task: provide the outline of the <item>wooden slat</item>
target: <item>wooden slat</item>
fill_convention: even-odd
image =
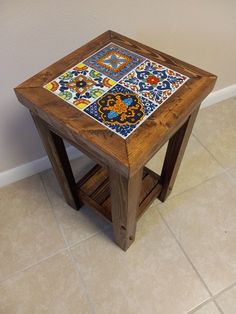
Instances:
[[[82,187],[86,182],[88,180],[92,177],[94,176],[97,171],[102,168],[100,165],[96,164],[91,170],[86,173],[86,175],[85,175],[81,178],[77,184],[77,186],[78,186]]]
[[[104,218],[109,222],[112,222],[111,211],[109,207],[109,209],[104,207],[100,205],[99,204],[84,193],[81,190],[79,193],[80,198],[82,199],[84,204],[89,207],[93,208],[98,214]]]
[[[140,218],[143,214],[148,208],[155,198],[157,198],[161,192],[162,188],[161,184],[157,184],[150,192],[146,197],[147,198],[143,199],[139,206],[139,208],[137,214],[137,218],[140,219]]]
[[[153,49],[126,37],[111,31],[108,31],[93,40],[47,68],[14,89],[20,102],[60,133],[64,139],[65,138],[71,142],[82,151],[89,156],[93,156],[96,161],[109,167],[116,170],[128,178],[134,176],[141,166],[142,168],[160,148],[164,143],[168,141],[181,126],[186,122],[188,118],[210,92],[213,88],[216,80],[216,76],[186,63],[159,51]],[[190,79],[137,128],[126,140],[122,138],[82,112],[69,105],[62,99],[47,91],[43,86],[54,78],[110,42],[114,42],[121,46],[160,63],[187,75]]]
[[[87,174],[87,179],[83,180],[81,183],[80,181],[80,189],[86,194],[90,196],[94,194],[98,188],[102,185],[105,180],[107,179],[108,175],[106,170],[100,166],[95,166],[92,170],[92,171]]]
[[[109,197],[110,193],[109,178],[107,177],[102,183],[94,192],[91,196],[91,198],[97,202],[97,203],[101,205],[105,200]]]
[[[146,198],[150,191],[150,189],[154,187],[157,183],[157,178],[154,176],[149,175],[146,171],[146,174],[144,178],[143,177],[142,185],[143,183],[140,196],[140,202],[139,204]]]
[[[93,208],[108,220],[111,222],[112,221],[111,214],[111,207],[110,186],[109,181],[108,174],[107,170],[97,165],[89,171],[78,183],[77,188],[79,195],[84,204]],[[145,211],[154,199],[160,194],[161,190],[161,186],[159,183],[159,175],[149,169],[145,167],[143,172],[142,185],[140,196],[139,207],[137,214],[137,218],[140,218]]]

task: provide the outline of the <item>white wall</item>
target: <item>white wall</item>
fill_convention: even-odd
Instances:
[[[174,0],[170,1],[156,0],[135,1],[129,0],[110,1],[106,0],[91,1],[71,0],[66,1],[60,0],[0,0],[0,64],[1,82],[0,89],[1,93],[0,112],[0,172],[10,169],[42,157],[45,153],[27,110],[17,101],[13,92],[14,87],[43,68],[77,48],[84,43],[108,29],[122,33],[132,38],[217,74],[219,79],[215,89],[220,89],[229,85],[235,84],[236,54],[236,0]]]

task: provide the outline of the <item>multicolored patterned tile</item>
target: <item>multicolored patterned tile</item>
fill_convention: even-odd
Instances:
[[[158,108],[158,104],[150,101],[146,98],[140,96],[119,84],[117,84],[103,95],[96,101],[87,107],[85,108],[84,112],[101,123],[111,130],[124,138],[128,137],[150,114]]]
[[[166,100],[180,87],[188,80],[188,77],[164,66],[150,60],[146,60],[132,71],[125,77],[119,82],[121,84],[135,92],[138,93],[152,101],[154,101],[159,104],[161,104]]]
[[[98,71],[111,78],[117,81],[121,79],[124,76],[130,71],[142,62],[145,61],[143,57],[123,48],[111,43],[94,54],[90,57],[84,61],[85,64],[92,67]]]
[[[105,126],[121,137],[126,138],[140,125],[162,104],[179,88],[190,78],[162,65],[134,53],[117,45],[110,43],[88,58],[67,71],[44,86],[45,88]]]
[[[110,88],[115,84],[115,81],[105,76],[101,73],[97,71],[82,63],[79,63],[71,69],[61,75],[55,79],[44,86],[44,87],[52,92],[72,105],[80,109],[84,109],[85,108],[103,94]]]

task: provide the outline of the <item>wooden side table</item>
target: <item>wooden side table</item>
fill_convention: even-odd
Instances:
[[[200,104],[213,88],[216,80],[216,76],[137,42],[112,31],[108,31],[37,74],[14,89],[20,102],[30,110],[67,202],[73,208],[78,209],[84,204],[93,208],[113,224],[116,243],[125,251],[135,239],[136,223],[153,200],[157,197],[162,201],[166,199],[172,189]],[[75,182],[62,138],[65,139],[95,161],[97,165],[84,176],[79,182]],[[168,140],[168,147],[160,176],[144,166]]]

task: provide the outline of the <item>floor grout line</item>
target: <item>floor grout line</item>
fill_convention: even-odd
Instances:
[[[213,297],[213,302],[221,314],[224,314],[223,310],[221,308],[214,298]]]
[[[230,170],[231,169],[226,169],[226,174],[228,177],[232,186],[235,187],[236,185],[236,181],[233,176],[231,176],[229,172]]]
[[[226,292],[232,288],[236,286],[236,282],[233,283],[229,286],[223,289],[214,295],[214,298],[218,298],[218,297]]]
[[[91,313],[91,314],[95,314],[95,311],[94,306],[89,294],[87,285],[86,284],[80,270],[77,262],[76,261],[70,248],[67,248],[71,261],[76,269],[77,272],[84,289],[85,296],[89,305]]]
[[[0,284],[6,281],[11,279],[11,278],[20,274],[43,262],[52,257],[56,256],[56,255],[72,248],[77,245],[81,242],[86,241],[88,238],[78,242],[71,245],[68,245],[68,243],[65,237],[60,225],[58,225],[58,221],[55,215],[52,204],[50,200],[46,189],[43,181],[40,174],[38,174],[42,183],[44,189],[49,202],[51,207],[52,212],[58,226],[60,232],[63,238],[65,243],[65,247],[60,249],[59,249],[53,253],[46,256],[27,266],[23,268],[12,273],[3,279],[0,280]],[[92,235],[89,239],[94,236],[98,234],[100,231],[99,232]]]
[[[214,294],[211,292],[207,285],[195,266],[194,265],[187,253],[174,233],[164,217],[163,216],[160,209],[158,209],[158,211],[162,219],[169,231],[172,235],[183,253],[191,265],[193,269],[205,287],[208,292],[210,296],[209,299],[208,299],[200,304],[198,306],[184,314],[189,314],[193,313],[204,305],[212,301],[215,305],[221,314],[225,314],[224,313],[220,306],[217,302],[216,298],[221,295],[225,292],[236,286],[236,282],[218,292],[219,293]]]
[[[199,183],[197,183],[197,184],[182,191],[171,196],[171,194],[168,198],[168,199],[172,199],[185,193],[186,192],[191,191],[191,190],[196,188],[204,183],[205,183],[223,174],[226,174],[228,170],[224,169],[222,171],[218,173],[213,175],[210,177],[203,180]]]
[[[41,175],[40,173],[40,179],[42,183],[49,202],[56,222],[60,232],[66,245],[66,249],[69,255],[69,257],[80,279],[79,285],[82,281],[83,290],[85,295],[85,297],[89,306],[89,308],[92,314],[95,314],[94,307],[89,295],[88,290],[82,275],[79,269],[75,259],[70,249],[69,243],[66,238],[63,228],[61,225],[59,220],[55,212],[54,207],[50,198],[44,181]]]
[[[182,246],[180,242],[168,224],[166,220],[163,216],[160,210],[158,209],[160,215],[162,219],[169,231],[172,235],[180,248],[187,259],[196,273],[199,277],[201,281],[205,287],[211,297],[213,296],[207,285],[199,273],[189,257],[186,252]]]
[[[192,135],[198,142],[211,156],[217,163],[219,166],[223,168],[224,171],[226,169],[221,163],[215,156],[207,147],[206,145],[205,147],[205,143],[204,145],[201,140],[198,138],[196,134],[195,135],[193,131]]]
[[[205,288],[210,296],[210,299],[214,300],[214,297],[207,285],[203,278],[202,277],[193,263],[185,250],[182,246],[180,242],[173,231],[172,230],[163,216],[160,210],[158,209],[160,215],[167,228],[171,234],[173,236],[179,247],[190,264],[192,268],[195,272]],[[222,313],[222,311],[219,312]]]
[[[53,215],[57,223],[59,229],[65,242],[67,248],[72,248],[80,244],[81,243],[90,239],[106,230],[111,226],[109,225],[95,232],[83,239],[76,241],[75,242],[71,244],[67,241],[66,236],[65,236],[63,227],[61,227],[61,225],[56,213],[54,210],[54,206],[52,203],[48,194],[46,186],[45,186],[43,178],[42,179],[41,175],[44,172],[37,174],[39,175],[42,182],[43,182],[44,190],[46,191],[47,197],[52,209]],[[70,209],[74,210],[71,206]],[[66,201],[63,199],[65,203],[66,205]]]
[[[67,250],[67,247],[63,247],[65,248],[60,249],[55,252],[51,254],[46,256],[46,257],[40,259],[34,263],[31,264],[25,267],[20,270],[14,272],[5,278],[1,280],[0,279],[0,284],[6,281],[11,279],[13,277],[18,275],[23,272],[24,272],[35,266],[36,266],[41,263],[54,256]]]
[[[222,174],[228,174],[227,169],[228,171],[228,168],[224,168],[216,159],[212,153],[208,151],[204,145],[197,139],[193,133],[192,136],[194,136],[199,143],[213,158],[222,169],[222,170],[215,174],[210,177],[203,180],[199,183],[182,191],[173,195],[169,194],[171,195],[167,198],[170,199],[171,199],[195,188],[201,185],[201,184],[206,182]]]
[[[201,303],[197,306],[189,311],[184,313],[185,314],[192,314],[196,313],[199,309],[203,308],[203,307],[211,302],[215,305],[219,312],[219,313],[224,314],[223,310],[221,309],[214,299],[214,297],[211,297],[205,301]]]
[[[201,303],[197,306],[190,310],[184,313],[185,314],[192,314],[196,312],[196,311],[200,309],[204,306],[211,302],[212,302],[212,298],[211,297],[205,301]]]
[[[83,287],[88,303],[92,309],[92,313],[95,313],[94,307],[92,302],[90,299],[87,287],[82,275],[78,264],[71,250],[76,246],[96,236],[110,227],[110,225],[98,231],[91,235],[87,238],[80,240],[70,245],[66,238],[63,227],[60,223],[59,219],[55,211],[55,207],[53,205],[51,201],[44,180],[39,172],[39,176],[42,183],[50,205],[52,212],[61,234],[65,243],[65,248],[60,249],[53,253],[24,268],[21,270],[17,271],[10,275],[6,278],[0,281],[0,283],[4,282],[21,273],[24,272],[33,267],[62,252],[67,251],[72,262],[75,267],[78,274],[82,282]],[[211,294],[210,290],[204,280],[199,273],[197,269],[194,265],[181,243],[178,239],[174,232],[169,225],[162,214],[160,209],[158,209],[160,215],[165,224],[169,231],[172,235],[186,258],[208,292],[210,296],[209,298],[191,310],[184,314],[190,314],[195,312],[202,307],[208,303],[213,302],[219,311],[223,313],[222,309],[217,302],[216,298],[224,293],[229,290],[236,285],[236,282],[225,288],[216,294]],[[232,179],[229,173],[229,169],[222,166],[214,156],[201,142],[195,135],[193,135],[196,139],[210,154],[219,165],[223,168],[222,171],[216,174],[211,177],[204,180],[198,184],[183,191],[174,195],[173,194],[173,198],[193,189],[206,182],[222,174],[225,174]]]
[[[65,236],[64,231],[58,220],[57,216],[54,210],[54,207],[48,193],[48,191],[46,187],[45,183],[41,175],[41,172],[39,175],[46,195],[51,208],[52,212],[53,215],[59,230],[62,237],[66,246],[67,249],[69,244]]]
[[[107,225],[109,226],[105,227],[98,231],[92,234],[86,238],[75,242],[69,245],[68,248],[71,249],[72,249],[78,245],[80,245],[80,244],[85,242],[85,241],[89,240],[98,235],[105,232],[107,230],[111,227],[111,225]]]

